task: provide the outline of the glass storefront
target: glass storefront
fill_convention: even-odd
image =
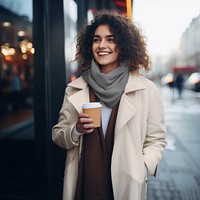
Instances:
[[[34,49],[32,41],[32,1],[22,0],[1,0],[0,3],[0,138],[17,128],[23,125],[27,122],[33,121],[33,83],[34,69],[33,65]]]

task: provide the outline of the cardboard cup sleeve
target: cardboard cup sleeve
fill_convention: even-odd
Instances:
[[[102,126],[101,125],[101,115],[102,105],[98,102],[90,102],[92,103],[87,103],[83,104],[83,112],[89,115],[91,119],[93,119],[92,125],[93,123],[96,129],[97,126],[98,127]]]

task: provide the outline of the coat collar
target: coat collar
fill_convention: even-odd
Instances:
[[[130,73],[129,75],[129,79],[126,86],[124,91],[125,93],[126,94],[127,94],[134,91],[138,90],[142,90],[145,89],[144,81],[141,80],[144,78],[144,77],[137,73]]]
[[[72,88],[80,89],[80,90],[88,87],[88,86],[86,82],[83,78],[82,76],[80,77],[74,81],[73,81],[67,85],[70,87],[74,87]]]

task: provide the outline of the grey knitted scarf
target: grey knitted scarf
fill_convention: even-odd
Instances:
[[[126,85],[128,80],[129,75],[129,71],[128,67],[122,66],[120,66],[113,70],[107,74],[104,74],[100,69],[97,63],[93,60],[91,66],[91,68],[85,71],[83,71],[82,76],[87,83],[93,88],[94,92],[99,99],[108,107],[111,108],[115,106],[119,101]]]

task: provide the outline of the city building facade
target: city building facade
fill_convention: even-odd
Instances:
[[[181,63],[185,64],[183,65],[194,66],[196,71],[200,71],[200,42],[199,38],[200,32],[200,15],[195,18],[192,21],[189,27],[186,29],[181,38],[180,43],[179,49],[180,53],[179,52],[180,58],[180,63]]]

